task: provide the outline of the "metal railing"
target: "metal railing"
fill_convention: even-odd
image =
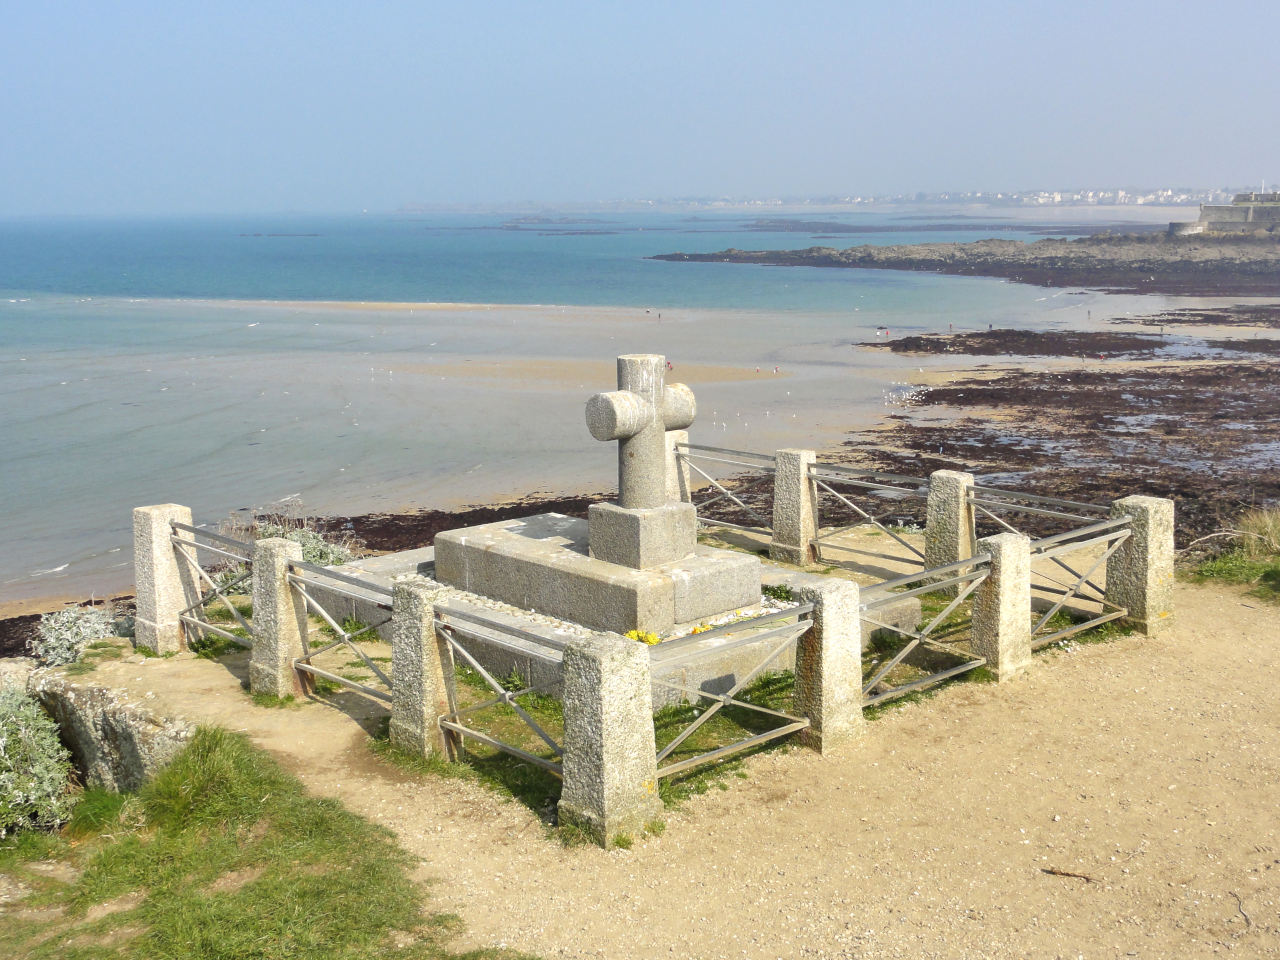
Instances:
[[[299,560],[289,562],[287,583],[303,600],[309,612],[318,616],[329,626],[337,639],[314,649],[305,633],[302,639],[304,655],[293,662],[294,669],[310,676],[321,678],[386,703],[391,703],[392,680],[355,642],[390,622],[392,590],[376,583]],[[378,610],[386,612],[387,616],[378,622],[347,630],[318,599],[316,591],[371,605]],[[382,690],[313,665],[313,659],[341,647],[353,653],[382,684]]]
[[[677,459],[705,479],[719,494],[697,504],[699,523],[762,534],[772,534],[772,519],[764,517],[739,496],[743,491],[732,492],[695,462],[714,463],[744,468],[761,476],[772,476],[776,471],[776,460],[774,456],[697,444],[677,444],[675,452]],[[706,512],[716,504],[726,501],[733,504],[737,510],[754,520],[756,525],[744,524],[711,516]]]
[[[435,609],[435,628],[446,641],[454,657],[459,658],[477,675],[495,696],[479,703],[462,706],[458,702],[456,686],[450,685],[449,712],[439,718],[439,727],[455,738],[472,739],[545,770],[562,779],[563,732],[559,739],[519,703],[520,698],[546,693],[556,684],[565,641],[537,634],[468,611],[438,605]],[[467,647],[468,641],[478,641],[524,657],[538,660],[551,667],[556,678],[510,690],[489,671]],[[541,756],[475,727],[472,719],[483,712],[499,707],[509,707],[520,720],[551,752],[552,758]]]
[[[1048,559],[1074,579],[1066,582],[1039,570],[1032,573],[1031,592],[1056,598],[1046,611],[1039,615],[1032,611],[1032,648],[1037,649],[1127,615],[1128,609],[1108,601],[1104,588],[1093,579],[1095,574],[1131,535],[1130,518],[1122,517],[1102,521],[1035,541],[1031,545],[1031,560]],[[1072,600],[1081,600],[1097,606],[1101,612],[1047,633],[1043,633],[1057,613]],[[1082,572],[1062,557],[1095,549],[1101,551]]]
[[[692,703],[710,701],[709,705],[671,739],[657,750],[658,778],[672,776],[790,735],[811,726],[809,720],[794,713],[774,709],[740,698],[740,694],[789,651],[793,652],[799,638],[812,628],[813,604],[802,604],[666,642],[655,648],[653,686],[683,694]],[[771,729],[677,760],[669,759],[694,734],[726,707],[733,707],[780,723]],[[709,658],[719,658],[735,650],[745,651],[752,647],[760,647],[761,657],[737,676],[727,693],[718,694],[659,678]]]
[[[197,600],[179,613],[185,640],[189,643],[209,633],[245,647],[252,647],[252,625],[231,600],[232,593],[252,578],[252,544],[177,521],[170,521],[170,538],[176,554],[206,587]],[[207,605],[216,598],[221,601],[243,634],[238,634],[222,625],[211,622]],[[228,576],[219,583],[200,562],[201,553],[220,558],[215,565],[224,568]]]
[[[908,640],[862,685],[863,706],[871,706],[925,688],[985,665],[986,659],[953,646],[939,644],[934,638],[935,633],[989,576],[990,556],[982,554],[967,559],[882,582],[864,590],[864,600],[861,606],[863,623],[898,634]],[[921,629],[913,630],[878,619],[870,614],[910,598],[954,588],[955,597]],[[887,677],[920,647],[963,661],[900,684],[889,684]]]
[[[815,486],[815,512],[820,513],[820,505],[823,494],[833,498],[859,518],[857,522],[828,530],[813,540],[819,559],[824,547],[853,552],[863,552],[836,541],[856,527],[868,524],[887,535],[908,551],[909,557],[897,558],[904,562],[925,565],[925,556],[921,551],[883,521],[902,511],[898,508],[878,516],[873,515],[832,485],[842,485],[882,497],[891,497],[900,503],[903,499],[927,497],[928,483],[917,478],[862,470],[838,464],[819,462],[809,465],[808,476]]]

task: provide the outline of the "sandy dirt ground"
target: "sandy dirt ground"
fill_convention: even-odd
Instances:
[[[1041,654],[1028,674],[1002,685],[958,684],[868,723],[865,737],[835,757],[821,758],[799,749],[749,759],[748,775],[668,813],[666,832],[623,851],[562,847],[528,809],[467,783],[409,776],[370,756],[366,731],[379,709],[356,697],[280,710],[253,707],[236,684],[241,665],[186,659],[104,663],[91,681],[119,683],[159,708],[246,731],[314,789],[387,826],[420,858],[433,909],[457,912],[467,924],[458,947],[502,944],[550,957],[943,957],[947,958],[1280,956],[1280,711],[1275,695],[1280,653],[1275,609],[1230,587],[1179,585],[1176,624],[1159,640],[1135,637]]]

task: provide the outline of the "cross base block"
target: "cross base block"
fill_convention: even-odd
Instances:
[[[652,568],[690,556],[696,548],[697,515],[692,503],[666,503],[656,508],[628,509],[609,502],[593,504],[589,507],[589,551],[591,557],[639,570]]]
[[[751,555],[696,545],[688,556],[648,569],[636,569],[588,556],[588,522],[552,513],[439,533],[435,539],[436,579],[464,590],[600,630],[621,633],[636,630],[667,634],[678,624],[699,621],[728,611],[760,603],[761,571],[758,559]]]

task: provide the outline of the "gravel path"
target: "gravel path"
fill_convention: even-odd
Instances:
[[[223,666],[189,659],[108,664],[93,676],[118,681],[188,715],[246,729],[318,791],[391,828],[422,861],[433,908],[459,913],[467,926],[457,947],[505,944],[549,957],[947,958],[1280,956],[1280,709],[1275,698],[1280,662],[1276,609],[1223,586],[1178,586],[1178,620],[1166,639],[1133,638],[1039,656],[1030,674],[1004,685],[953,685],[928,701],[903,707],[868,725],[866,737],[838,757],[822,759],[800,750],[751,759],[748,778],[694,800],[669,816],[665,835],[638,842],[630,851],[560,847],[529,811],[470,784],[409,778],[371,758],[353,717],[318,703],[281,711],[250,707]]]

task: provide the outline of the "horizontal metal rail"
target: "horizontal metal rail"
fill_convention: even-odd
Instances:
[[[810,721],[806,718],[710,751],[706,753],[662,766],[657,771],[657,778],[670,776],[699,765],[712,762],[761,744],[786,736],[810,726]]]
[[[864,470],[846,465],[821,461],[817,461],[809,468],[813,470],[830,471],[834,473],[872,478],[875,482],[904,483],[915,484],[919,486],[927,487],[929,480],[910,476]]]
[[[988,497],[1002,497],[1019,499],[1039,503],[1094,512],[1108,513],[1111,508],[1107,505],[1101,505],[1016,491],[1004,488],[975,484],[970,488],[973,493]]]
[[[253,544],[235,539],[224,535],[171,520],[170,525],[172,530],[179,530],[210,539],[210,540],[241,549],[252,555],[253,549]]]
[[[785,636],[789,633],[794,633],[793,639],[797,639],[812,627],[812,621],[803,621],[796,624],[788,624],[754,633],[703,649],[684,650],[674,657],[654,659],[652,666],[653,671],[666,672],[714,656],[719,656],[733,650]],[[697,639],[701,639],[706,635],[700,634]]]
[[[381,609],[390,610],[390,605],[381,600],[355,593],[333,583],[307,577],[302,577],[295,574],[287,574],[288,583],[305,587],[314,587],[341,597],[358,602],[371,603]]]
[[[1053,545],[1080,537],[1086,537],[1095,533],[1112,530],[1130,525],[1131,519],[1127,517],[1110,519],[1072,530],[1044,537],[1033,541],[1031,545],[1031,552],[1033,556],[1042,553]]]
[[[236,643],[246,648],[252,648],[252,640],[241,637],[221,628],[183,613],[178,619],[183,623],[211,633]]]
[[[674,649],[691,642],[712,639],[719,636],[736,633],[742,630],[781,620],[808,615],[814,611],[814,603],[803,603],[792,607],[746,619],[725,624],[709,630],[662,642],[657,648],[667,650]]]
[[[880,553],[858,547],[854,547],[836,542],[816,538],[812,543],[821,543],[823,550],[833,549],[872,558],[922,566],[922,561],[916,558],[907,557],[897,554]],[[840,533],[844,533],[860,524],[853,527],[843,529]]]
[[[676,445],[677,450],[709,452],[757,459],[772,463],[776,463],[776,456],[771,454],[764,454],[751,451],[745,451],[700,444],[682,443]]]
[[[873,706],[879,703],[899,697],[985,665],[985,658],[978,658],[972,661],[944,670],[930,676],[895,687],[890,690],[864,698],[863,707]]]
[[[562,653],[559,649],[533,648],[517,644],[512,636],[486,632],[482,632],[483,628],[452,622],[437,618],[434,622],[438,629],[453,632],[461,636],[487,644],[517,655],[550,664],[562,663]]]
[[[699,523],[709,526],[722,527],[747,532],[767,535],[772,533],[771,528],[767,527],[752,526],[699,516],[697,519]]]
[[[1126,530],[1112,532],[1101,536],[1080,541],[1069,541],[1032,554],[1032,558],[1040,558],[1051,559],[1065,554],[1069,554],[1086,547],[1102,543],[1112,544],[1122,542],[1131,536],[1131,531]]]
[[[918,495],[923,497],[924,493],[918,488],[905,488],[877,481],[870,481],[848,476],[830,473],[816,470],[811,466],[808,472],[809,480],[822,480],[862,487],[870,490],[885,491],[904,494],[909,496]]]
[[[251,563],[253,559],[249,556],[242,556],[209,544],[205,544],[194,540],[171,535],[170,540],[175,544],[192,547],[199,551],[210,552],[236,561],[240,563]]]
[[[702,461],[719,463],[742,467],[764,473],[772,474],[776,472],[776,466],[748,461],[736,460],[699,454],[682,454],[678,456],[686,461],[694,459]]]
[[[1073,514],[1010,502],[970,496],[969,501],[972,505],[992,507],[1011,512],[1027,513],[1035,515],[1072,520],[1087,521],[1091,518],[1085,515]]]
[[[553,637],[537,634],[469,612],[446,606],[439,606],[435,608],[437,623],[441,614],[451,619],[484,627],[499,633],[504,633],[531,642],[551,647],[558,651],[563,651],[568,645],[568,641]],[[445,620],[445,625],[454,625]]]
[[[1038,650],[1054,642],[1117,619],[1127,616],[1129,611],[1125,608],[1120,608],[1078,624],[1074,624],[1041,638],[1036,639],[1031,643],[1032,650]]]
[[[929,593],[955,585],[970,582],[976,579],[985,579],[988,574],[988,570],[977,570],[969,573],[929,583],[913,589],[880,595],[878,589],[874,598],[862,604],[862,611],[870,611],[894,604],[900,600]]]
[[[907,575],[868,586],[865,591],[889,591],[929,576],[937,576],[967,567],[979,567],[990,562],[992,558],[986,554],[977,554],[975,556],[944,565],[915,572]],[[970,573],[975,576],[982,571],[975,570]]]
[[[547,770],[558,778],[563,778],[561,766],[559,762],[549,760],[505,743],[487,735],[445,718],[441,718],[438,722],[441,728],[458,734],[462,736],[479,741],[534,765]]]
[[[293,669],[321,677],[330,681],[357,691],[378,700],[388,703],[392,703],[392,697],[390,693],[376,689],[306,663],[300,659],[293,661]]]
[[[299,560],[289,560],[289,566],[291,570],[299,570],[307,572],[366,590],[390,598],[392,594],[392,589],[377,583],[346,574],[340,573],[326,567]]]

